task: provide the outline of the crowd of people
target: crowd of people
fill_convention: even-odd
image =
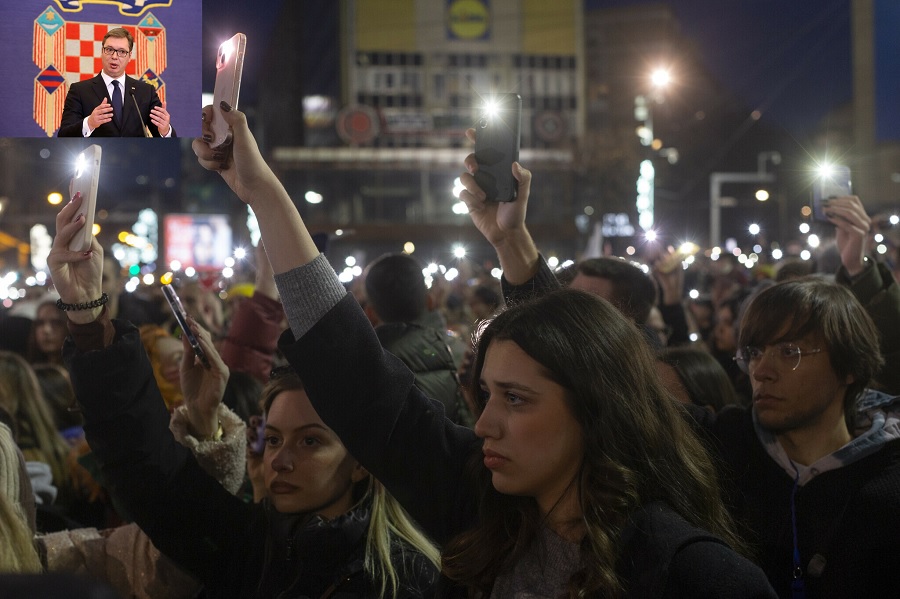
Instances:
[[[617,256],[591,257],[554,272],[525,226],[532,174],[516,162],[517,200],[490,203],[476,181],[477,161],[469,154],[460,178],[471,221],[495,251],[503,274],[498,286],[487,278],[468,288],[427,287],[422,264],[408,254],[386,254],[368,265],[359,285],[344,286],[311,236],[288,193],[264,160],[243,114],[223,105],[234,138],[229,146],[212,150],[203,138],[192,143],[201,166],[218,172],[240,200],[253,207],[262,232],[252,293],[238,292],[226,302],[196,282],[179,283],[190,326],[209,362],[204,364],[159,305],[123,294],[118,269],[95,238],[87,253],[68,251],[68,241],[84,227],[78,194],[60,210],[48,264],[56,296],[35,306],[33,319],[0,319],[5,335],[0,361],[0,586],[28,598],[61,592],[134,597],[848,597],[896,595],[892,568],[900,561],[900,284],[869,250],[870,217],[855,195],[832,200],[827,209],[840,262],[835,272],[809,274],[785,267],[774,278],[742,279],[736,269],[708,277],[700,299],[686,298],[683,268],[664,268],[662,255],[649,273]]]

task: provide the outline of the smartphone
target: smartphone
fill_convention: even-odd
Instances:
[[[189,327],[187,320],[187,316],[180,299],[174,289],[170,284],[163,284],[162,289],[165,297],[170,306],[183,333],[187,338],[195,354],[200,360],[204,367],[208,369],[211,367],[209,361],[198,340]]]
[[[517,182],[512,173],[512,163],[518,160],[520,145],[520,131],[522,99],[518,94],[501,94],[491,98],[486,102],[483,113],[476,124],[475,157],[478,167],[474,177],[480,188],[485,192],[487,201],[500,202],[515,201],[517,194]]]
[[[70,188],[70,197],[74,197],[75,193],[80,192],[83,200],[78,212],[74,215],[73,220],[81,214],[85,215],[85,225],[71,240],[68,247],[70,251],[84,252],[90,249],[93,235],[93,228],[95,217],[96,200],[102,151],[99,145],[94,144],[90,146],[77,157],[75,172]]]
[[[224,100],[234,109],[238,108],[239,95],[246,42],[246,36],[242,33],[236,33],[234,36],[220,45],[216,56],[216,77],[214,91],[212,120],[210,125],[212,130],[213,140],[209,143],[210,147],[215,148],[225,143],[230,137],[229,125],[224,120],[220,106],[220,102]]]
[[[851,174],[849,167],[841,165],[835,165],[828,172],[820,174],[816,179],[813,185],[813,199],[812,204],[814,221],[830,222],[825,212],[829,199],[844,196],[852,195]]]

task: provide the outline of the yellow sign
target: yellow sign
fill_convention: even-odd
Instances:
[[[447,12],[447,21],[449,30],[452,37],[463,39],[481,39],[486,37],[489,28],[490,18],[486,0],[449,0]]]

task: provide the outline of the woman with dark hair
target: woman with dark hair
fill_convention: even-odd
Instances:
[[[32,364],[43,363],[62,364],[62,357],[61,353],[63,342],[66,336],[66,321],[60,310],[56,309],[55,300],[47,300],[41,302],[38,306],[29,337],[26,353],[27,360]]]
[[[576,290],[564,290],[507,310],[482,329],[472,376],[482,410],[474,431],[450,423],[439,403],[427,399],[415,385],[412,373],[396,358],[382,349],[366,317],[314,243],[287,192],[263,160],[242,114],[223,104],[223,115],[234,131],[230,150],[211,150],[203,140],[195,140],[194,149],[204,167],[219,171],[228,184],[256,212],[291,328],[279,341],[282,351],[301,376],[313,406],[365,467],[375,475],[443,549],[442,572],[455,596],[612,597],[774,597],[761,570],[731,549],[740,545],[720,499],[714,466],[656,376],[653,357],[638,330],[607,302]],[[516,165],[514,171],[520,179],[531,175]]]
[[[675,347],[661,350],[657,356],[657,370],[665,385],[676,398],[684,403],[691,403],[717,412],[726,405],[736,405],[738,401],[734,388],[728,375],[719,362],[707,351],[694,347]]]

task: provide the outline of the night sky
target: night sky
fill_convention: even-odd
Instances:
[[[684,35],[696,43],[709,71],[752,110],[761,110],[764,119],[785,128],[789,132],[802,138],[819,126],[830,112],[852,100],[850,0],[671,0],[667,3],[676,15]],[[283,0],[258,0],[249,3],[237,0],[204,0],[205,52],[213,57],[218,40],[227,38],[238,28],[249,35],[248,52],[242,96],[246,102],[256,102],[255,74],[262,65],[259,41],[270,38]],[[303,24],[304,80],[309,93],[336,94],[339,65],[334,63],[336,52],[325,49],[336,42],[338,12],[332,0],[304,0],[310,15]],[[900,36],[886,34],[900,26],[900,1],[877,0],[877,18],[883,33],[879,39],[878,65],[881,73],[899,73],[892,77],[883,77],[878,85],[882,107],[900,96]],[[878,114],[881,139],[900,139],[900,111],[884,109]],[[651,0],[585,0],[585,9],[653,4]],[[210,68],[204,76],[204,90],[211,90],[214,79]]]

